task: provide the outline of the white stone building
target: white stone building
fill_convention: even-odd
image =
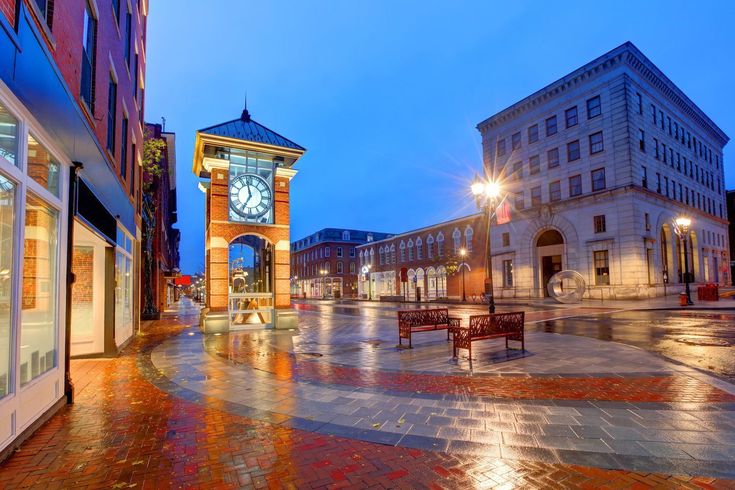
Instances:
[[[486,172],[502,184],[511,221],[493,226],[491,246],[496,297],[539,297],[546,294],[546,282],[555,271],[566,269],[579,271],[586,279],[590,298],[643,298],[681,292],[683,279],[683,248],[671,225],[676,217],[684,215],[692,219],[689,261],[694,281],[730,284],[727,222],[722,149],[729,139],[722,130],[631,43],[626,43],[480,123]]]

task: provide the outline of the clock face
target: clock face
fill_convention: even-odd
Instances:
[[[264,179],[257,175],[251,174],[242,174],[233,179],[230,186],[230,204],[233,210],[239,215],[248,219],[256,219],[264,215],[270,210],[272,203],[272,192],[268,184]]]

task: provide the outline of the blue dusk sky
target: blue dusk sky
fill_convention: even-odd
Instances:
[[[401,232],[475,212],[467,185],[481,168],[481,143],[477,123],[629,39],[730,136],[735,137],[735,1],[546,2],[516,1],[337,1],[151,0],[148,33],[145,120],[155,123],[166,117],[166,130],[177,133],[177,185],[182,271],[193,273],[204,269],[204,199],[191,168],[195,130],[239,117],[246,95],[252,118],[308,149],[296,166],[299,172],[292,184],[292,240],[329,226],[390,232]],[[725,149],[727,188],[735,187],[735,141]]]

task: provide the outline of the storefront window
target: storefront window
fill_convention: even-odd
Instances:
[[[12,261],[14,249],[14,237],[13,233],[14,223],[14,211],[15,185],[0,174],[0,399],[8,394],[10,386],[9,379],[11,356],[11,297]]]
[[[59,165],[53,158],[48,151],[29,134],[28,140],[27,172],[30,177],[57,197],[59,196]]]
[[[58,284],[57,279],[58,241],[58,212],[39,199],[29,194],[26,200],[23,275],[20,362],[19,375],[22,386],[56,366],[57,312]]]
[[[18,165],[17,158],[18,122],[18,121],[0,102],[0,156],[14,165]]]
[[[132,335],[133,323],[132,307],[133,297],[132,249],[132,239],[118,227],[117,241],[118,245],[116,254],[115,277],[115,339],[118,345],[124,342]]]

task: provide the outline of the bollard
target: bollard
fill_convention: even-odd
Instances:
[[[680,306],[687,306],[687,297],[685,292],[681,292],[680,295]]]

